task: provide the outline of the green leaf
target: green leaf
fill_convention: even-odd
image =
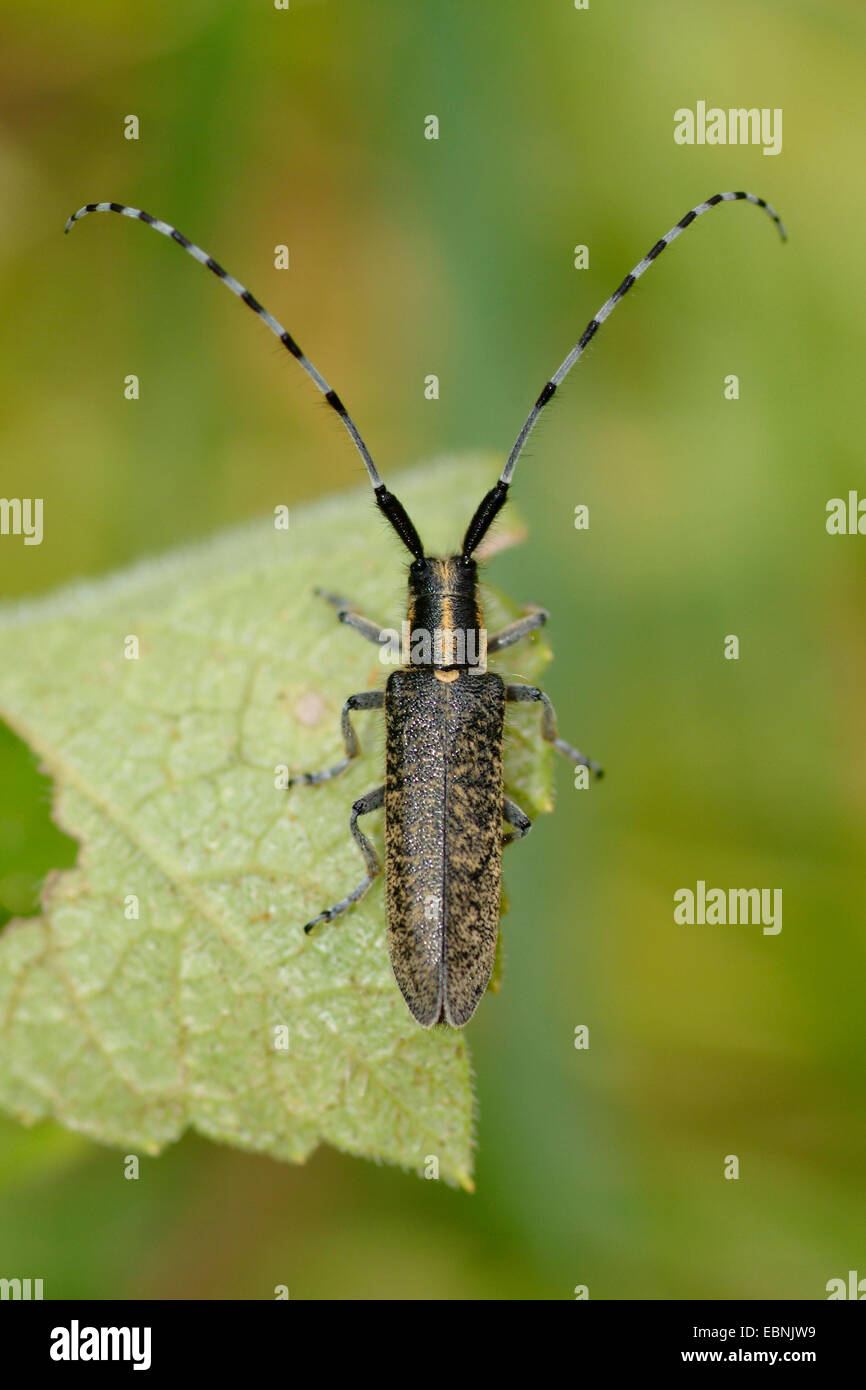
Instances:
[[[0,1104],[27,1123],[48,1117],[103,1143],[154,1153],[190,1126],[213,1139],[300,1162],[323,1140],[345,1151],[416,1168],[437,1154],[442,1176],[471,1187],[472,1103],[470,1071],[464,1035],[442,1028],[424,1032],[410,1017],[391,974],[386,948],[382,881],[349,915],[306,938],[301,925],[360,880],[363,865],[347,830],[350,801],[382,780],[381,715],[356,715],[364,755],[341,777],[322,787],[275,788],[276,766],[296,772],[326,766],[340,758],[339,712],[347,694],[381,684],[385,673],[375,649],[336,622],[334,611],[311,593],[316,584],[347,595],[381,624],[397,628],[405,614],[404,558],[364,489],[294,510],[287,532],[266,520],[92,584],[80,584],[47,599],[0,607],[0,715],[36,753],[54,782],[56,821],[80,846],[76,867],[48,876],[41,917],[16,919],[0,935]],[[491,459],[432,464],[395,483],[431,550],[453,548],[472,507],[496,473]],[[509,719],[508,782],[531,815],[550,806],[549,759],[537,736],[537,711],[519,709]],[[497,660],[498,669],[536,679],[548,653],[537,637]],[[490,631],[520,611],[494,594],[485,594]],[[512,514],[499,525],[492,547],[513,543],[519,534]],[[139,659],[125,658],[126,638],[138,637]],[[275,1047],[275,1028],[288,1028],[288,1051]],[[381,854],[381,815],[370,818],[373,838]]]

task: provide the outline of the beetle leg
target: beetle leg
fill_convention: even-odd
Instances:
[[[382,709],[384,702],[384,691],[374,690],[351,695],[344,704],[341,716],[341,727],[345,750],[345,757],[332,767],[315,772],[305,772],[289,779],[288,786],[297,784],[316,785],[329,780],[341,774],[362,751],[350,717],[351,712],[357,710]]]
[[[384,800],[384,786],[380,786],[357,800],[352,806],[350,816],[350,831],[360,849],[365,861],[367,872],[365,879],[350,893],[305,925],[304,930],[308,935],[320,922],[333,920],[349,909],[363,897],[381,871],[381,864],[372,846],[357,824],[358,818],[382,807]]]
[[[510,832],[504,835],[502,842],[503,846],[522,838],[529,832],[532,823],[530,819],[516,803],[506,796],[503,800],[502,816],[504,820],[515,828]]]
[[[546,610],[538,608],[509,624],[488,639],[487,648],[488,653],[502,650],[521,640],[531,632],[541,627],[547,622],[549,615]]]
[[[552,704],[548,696],[537,687],[512,684],[507,684],[505,688],[505,699],[512,702],[540,702],[542,706],[541,725],[542,737],[576,765],[587,766],[598,778],[604,774],[601,766],[583,754],[577,749],[558,737],[556,715]]]
[[[372,620],[359,613],[351,601],[324,589],[318,587],[313,591],[316,596],[323,598],[336,609],[339,620],[354,629],[365,639],[377,645],[383,645],[383,628]]]

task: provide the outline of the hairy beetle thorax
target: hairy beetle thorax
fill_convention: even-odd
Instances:
[[[411,636],[408,664],[458,671],[462,669],[482,671],[486,669],[486,634],[478,591],[478,575],[476,562],[461,555],[438,558],[427,556],[414,560],[409,569],[408,624]]]

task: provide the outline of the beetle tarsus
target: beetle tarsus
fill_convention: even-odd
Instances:
[[[549,615],[547,611],[541,608],[535,608],[490,637],[487,643],[487,654],[508,648],[542,626],[548,621]]]
[[[557,722],[554,707],[546,693],[536,687],[516,684],[508,684],[505,689],[506,701],[518,703],[540,703],[542,707],[541,726],[542,737],[574,764],[587,767],[599,780],[603,774],[603,768],[596,762],[558,736]]]
[[[367,892],[381,871],[381,865],[373,847],[358,826],[357,822],[359,817],[381,808],[384,802],[384,786],[380,786],[357,800],[352,806],[350,816],[350,832],[358,845],[364,858],[367,870],[366,878],[350,893],[321,913],[304,927],[304,934],[309,935],[317,925],[324,921],[332,921],[354,906]]]
[[[339,621],[358,632],[360,636],[376,645],[381,645],[387,638],[381,625],[360,613],[352,601],[318,586],[313,591],[314,595],[323,599],[336,609]]]
[[[381,709],[384,702],[384,694],[380,691],[365,691],[349,696],[344,704],[341,716],[341,729],[346,755],[336,764],[329,768],[314,772],[306,772],[289,778],[288,788],[298,785],[319,785],[332,779],[344,772],[361,753],[361,747],[350,718],[351,712],[360,710]]]
[[[503,797],[503,820],[515,828],[511,832],[504,834],[502,841],[503,847],[525,837],[531,828],[532,824],[531,820],[515,802],[507,797]]]

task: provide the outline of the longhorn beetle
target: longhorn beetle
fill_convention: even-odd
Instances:
[[[612,310],[669,244],[698,217],[720,203],[745,200],[765,210],[786,240],[782,220],[765,200],[747,192],[725,192],[693,207],[652,247],[590,321],[572,350],[543,387],[519,433],[497,481],[476,506],[458,553],[443,558],[427,555],[415,526],[397,497],[387,489],[353,420],[340,399],[282,325],[222,266],[170,225],[141,210],[112,202],[90,203],[70,216],[65,231],[88,213],[110,211],[145,223],[180,245],[252,309],[302,367],[345,426],[366,467],[378,507],[412,556],[408,584],[408,623],[413,642],[409,661],[389,676],[384,690],[364,691],[345,700],[341,723],[345,756],[332,767],[291,780],[317,786],[339,775],[361,752],[350,715],[355,711],[384,709],[386,729],[385,783],[353,802],[349,827],[367,870],[363,882],[305,926],[305,932],[344,913],[363,897],[381,870],[377,854],[357,824],[360,817],[385,807],[387,921],[390,957],[396,979],[413,1017],[425,1028],[442,1022],[460,1028],[471,1018],[492,974],[498,937],[502,846],[527,834],[531,820],[503,791],[504,706],[515,701],[541,704],[541,735],[568,759],[601,775],[600,767],[558,736],[554,709],[546,693],[530,685],[508,683],[486,669],[486,655],[509,647],[547,622],[545,610],[532,610],[488,639],[483,626],[475,551],[505,502],[515,466],[538,417]],[[371,642],[382,643],[384,630],[340,596],[318,589],[343,622]]]

